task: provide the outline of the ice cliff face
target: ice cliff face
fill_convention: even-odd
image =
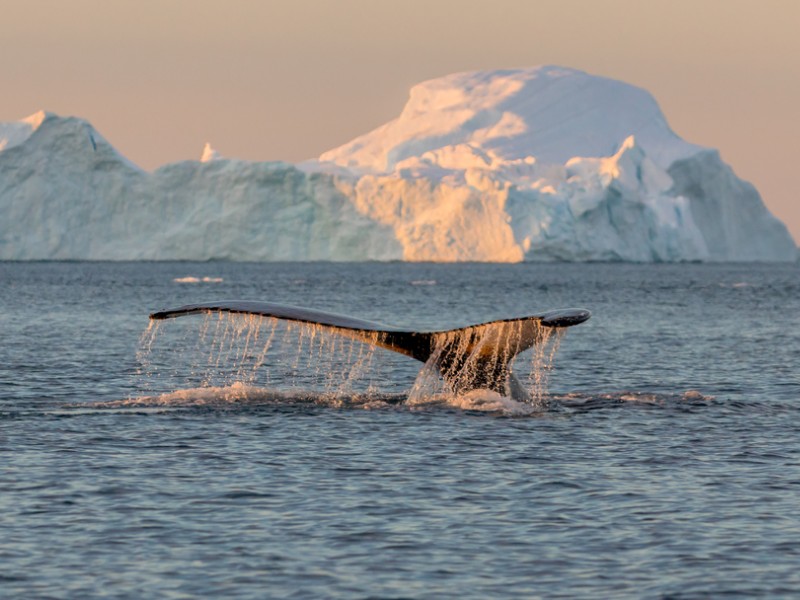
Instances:
[[[398,247],[384,241],[392,235],[359,213],[333,184],[331,175],[303,173],[287,163],[255,163],[220,159],[170,164],[150,174],[126,161],[84,120],[46,115],[28,140],[0,154],[0,256],[4,259],[98,259],[125,260],[154,259],[317,260],[327,259],[358,260],[368,256],[380,259],[398,256]]]
[[[85,121],[41,113],[19,122],[0,125],[0,259],[434,260],[438,261],[603,260],[662,261],[703,260],[796,260],[797,250],[785,227],[766,210],[755,188],[737,178],[715,151],[688,144],[672,133],[652,96],[635,87],[568,69],[542,68],[457,74],[416,85],[404,110],[396,120],[304,164],[258,163],[223,159],[207,145],[202,160],[175,163],[148,174],[127,161]]]

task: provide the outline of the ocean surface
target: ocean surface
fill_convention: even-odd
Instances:
[[[800,596],[800,265],[459,264],[248,264],[208,263],[0,263],[0,598],[736,598]],[[415,381],[422,363],[346,340],[265,320],[197,315],[149,325],[148,313],[165,307],[221,299],[263,300],[310,307],[417,329],[442,329],[562,307],[587,307],[594,316],[515,366],[542,401],[533,405],[481,394],[457,398],[432,382]]]

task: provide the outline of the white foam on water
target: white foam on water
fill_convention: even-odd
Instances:
[[[448,402],[450,406],[464,410],[500,413],[511,416],[528,416],[542,411],[535,405],[517,401],[490,390],[479,390],[472,390],[463,394],[451,397]]]
[[[627,406],[649,406],[660,407],[679,406],[685,403],[696,404],[712,402],[715,398],[695,390],[688,390],[682,394],[662,394],[650,392],[623,392],[590,394],[579,392],[549,396],[547,405],[542,406],[516,401],[490,390],[475,390],[457,395],[446,392],[436,393],[411,398],[404,394],[389,394],[376,391],[344,394],[297,389],[286,390],[260,387],[238,382],[230,385],[189,388],[153,395],[145,395],[119,400],[66,406],[62,411],[49,411],[53,414],[72,414],[83,411],[92,412],[99,409],[125,411],[131,410],[156,412],[197,408],[228,410],[275,406],[313,406],[334,409],[427,411],[441,409],[453,409],[506,417],[538,417],[548,414],[550,406],[581,412]]]
[[[141,396],[93,404],[92,408],[187,408],[200,407],[223,408],[268,405],[312,404],[336,408],[360,408],[370,410],[390,407],[401,402],[403,398],[397,395],[368,393],[362,394],[340,394],[306,390],[285,390],[259,387],[240,382],[236,382],[230,385],[187,388],[150,396]]]
[[[624,391],[600,393],[576,392],[551,396],[552,401],[567,408],[579,408],[586,407],[599,408],[626,405],[640,405],[659,406],[678,405],[686,403],[708,403],[715,400],[714,396],[704,394],[696,390],[688,390],[680,394],[670,394],[654,392]]]
[[[227,386],[213,386],[182,389],[154,396],[143,396],[102,403],[103,407],[147,407],[168,406],[172,407],[213,405],[218,406],[224,404],[252,402],[271,402],[284,400],[283,394],[279,391],[262,389],[239,382]]]
[[[497,392],[486,389],[476,389],[458,394],[454,394],[448,390],[436,368],[429,362],[424,365],[403,405],[413,409],[427,408],[441,406],[471,411],[477,411],[489,413],[498,413],[510,416],[528,416],[542,412],[544,404],[533,404],[514,400]]]
[[[161,394],[141,396],[92,404],[90,409],[159,409],[214,408],[221,409],[242,407],[287,405],[313,405],[339,409],[346,408],[369,410],[377,410],[397,407],[415,410],[442,407],[512,416],[530,416],[542,412],[533,405],[515,401],[490,390],[475,390],[458,395],[444,393],[421,397],[410,403],[404,394],[365,393],[361,394],[341,394],[320,392],[308,390],[283,390],[258,387],[238,382],[228,386],[212,386],[181,389]]]

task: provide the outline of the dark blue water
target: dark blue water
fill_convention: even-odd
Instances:
[[[225,598],[794,597],[800,595],[800,274],[798,265],[337,265],[0,263],[0,596],[24,598]],[[265,300],[307,306],[400,325],[441,328],[566,306],[588,307],[594,318],[565,335],[549,375],[547,411],[491,410],[444,401],[407,405],[404,400],[419,365],[378,357],[354,381],[330,395],[329,365],[341,366],[324,347],[319,370],[307,362],[283,380],[276,356],[271,380],[227,364],[197,341],[200,328],[213,345],[214,332],[200,316],[165,324],[146,352],[138,345],[150,311],[177,304],[222,298]],[[188,276],[223,279],[192,284],[174,281]]]

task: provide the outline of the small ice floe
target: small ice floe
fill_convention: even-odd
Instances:
[[[192,276],[185,276],[187,277],[174,278],[172,282],[179,283],[190,283],[194,284],[199,283],[219,283],[223,282],[223,278],[219,277],[208,277],[208,276],[200,278]]]
[[[423,280],[412,280],[409,285],[420,286],[429,286],[436,285],[438,281],[431,279],[427,279]]]
[[[747,282],[735,282],[733,283],[719,283],[719,287],[725,288],[740,289],[750,287],[754,284]]]

